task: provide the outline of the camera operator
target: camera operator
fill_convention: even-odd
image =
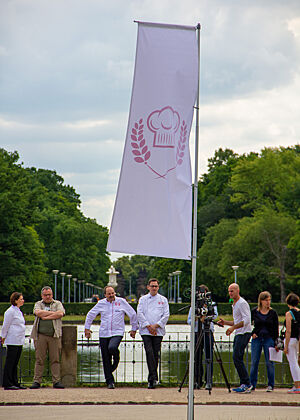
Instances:
[[[211,295],[207,286],[203,284],[199,286],[196,298],[196,313],[195,336],[195,388],[200,389],[203,385],[203,349],[204,351],[206,364],[205,379],[206,385],[205,389],[210,390],[212,386],[213,368],[213,353],[214,339],[213,335],[214,331],[214,326],[212,321],[218,317],[218,313],[216,303],[211,300]],[[191,325],[191,309],[190,307],[187,323]],[[197,344],[200,334],[202,334],[202,340],[200,337],[200,343],[197,349]]]

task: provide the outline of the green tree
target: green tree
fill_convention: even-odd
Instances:
[[[26,298],[33,296],[46,278],[46,271],[44,265],[44,256],[43,245],[39,238],[35,228],[35,214],[36,198],[28,186],[29,180],[27,175],[21,166],[16,163],[19,158],[17,152],[11,153],[7,152],[3,149],[0,149],[0,256],[0,299],[7,300],[9,294],[16,290],[26,291]]]
[[[257,209],[263,206],[267,206],[279,211],[287,212],[297,217],[300,201],[300,155],[297,148],[279,149],[266,148],[262,151],[260,156],[251,156],[251,158],[241,158],[235,167],[233,173],[230,183],[231,188],[233,189],[232,202],[238,204],[252,212]]]
[[[221,273],[225,276],[229,276],[231,272],[231,265],[239,265],[239,282],[244,292],[250,297],[255,300],[259,291],[270,289],[274,296],[279,296],[283,303],[286,295],[286,284],[287,278],[291,283],[294,273],[293,263],[294,259],[293,253],[288,248],[289,241],[295,230],[296,222],[294,218],[286,214],[279,214],[275,210],[265,207],[255,212],[253,218],[244,218],[239,221],[237,234],[224,242],[222,250],[222,257],[219,266]],[[280,293],[278,293],[278,277],[279,279],[279,289]]]
[[[202,246],[198,251],[197,257],[197,280],[198,284],[205,283],[209,288],[219,299],[221,298],[226,299],[227,295],[227,287],[232,281],[232,272],[223,274],[220,268],[220,263],[222,259],[223,247],[225,241],[235,236],[236,235],[238,222],[233,219],[223,219],[216,225],[209,228]],[[232,265],[236,264],[235,261]]]

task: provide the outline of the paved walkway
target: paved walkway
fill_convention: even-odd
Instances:
[[[143,388],[119,387],[112,391],[105,388],[70,388],[59,390],[48,387],[35,390],[6,391],[0,388],[0,419],[31,420],[42,416],[43,420],[89,420],[113,418],[120,420],[138,419],[147,420],[167,420],[171,419],[182,420],[187,419],[187,412],[188,390],[184,387],[180,394],[177,388],[158,388],[154,390]],[[287,393],[287,389],[276,389],[271,393],[267,393],[264,389],[260,389],[250,394],[244,394],[228,393],[228,389],[220,388],[213,388],[211,395],[205,390],[195,390],[194,394],[195,398],[195,419],[204,418],[212,420],[300,420],[300,394],[291,395]]]
[[[188,398],[188,389],[184,387],[179,394],[178,388],[161,388],[159,387],[154,390],[149,390],[145,388],[121,387],[111,390],[103,387],[97,388],[68,388],[61,390],[48,387],[43,387],[37,390],[30,390],[30,389],[14,391],[0,389],[0,405],[41,405],[45,404],[60,405],[100,405],[117,404],[166,405],[170,404],[179,405],[186,405]],[[298,407],[300,414],[300,394],[291,395],[287,393],[287,389],[279,388],[268,394],[264,389],[259,389],[249,394],[229,393],[226,388],[213,388],[211,394],[207,391],[203,389],[194,391],[194,405],[249,405],[253,406],[257,405],[272,406],[293,406]]]
[[[124,420],[187,420],[187,410],[186,406],[170,405],[153,405],[149,406],[141,405],[129,405],[77,406],[53,406],[18,406],[14,407],[10,406],[0,407],[0,420],[30,420],[42,418],[44,420],[103,420],[111,419]],[[235,406],[214,406],[196,405],[194,409],[195,419],[224,420],[300,420],[300,409],[297,407],[267,407],[263,406],[259,407]]]

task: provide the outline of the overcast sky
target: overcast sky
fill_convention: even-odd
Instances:
[[[267,146],[287,146],[299,143],[300,131],[300,0],[102,0],[0,0],[0,146],[9,151],[17,150],[24,165],[55,170],[81,195],[83,213],[105,226],[110,226],[126,132],[133,75],[137,28],[134,19],[148,21],[194,25],[201,22],[201,89],[200,174],[206,170],[207,160],[219,147],[232,149],[239,154],[258,151]],[[192,149],[194,134],[190,142]]]

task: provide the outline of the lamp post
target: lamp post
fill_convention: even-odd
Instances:
[[[173,277],[174,273],[169,273],[170,283],[170,289],[169,298],[169,302],[173,302]]]
[[[60,274],[62,278],[62,303],[64,303],[64,278],[66,274],[67,273],[61,272]]]
[[[86,281],[82,280],[82,302],[84,302],[85,298],[85,282]]]
[[[232,268],[234,271],[234,280],[236,284],[237,282],[237,271],[239,267],[240,266],[232,266]]]
[[[90,297],[89,296],[89,292],[90,288],[89,289],[90,284],[88,281],[86,284],[86,298]]]
[[[173,302],[176,303],[176,280],[177,280],[176,276],[176,272],[171,273],[173,274],[174,278],[174,297]]]
[[[78,280],[79,288],[79,294],[78,301],[80,304],[81,300],[81,286],[82,280]]]
[[[68,303],[70,303],[70,296],[71,290],[70,281],[72,276],[73,275],[69,274],[66,276],[68,279]]]
[[[59,270],[52,270],[52,271],[54,274],[54,282],[55,280],[54,289],[54,298],[56,301],[57,297],[57,276],[59,272]]]
[[[181,271],[178,270],[173,273],[176,279],[176,275],[177,277],[177,303],[181,303],[182,300],[180,296],[180,277]]]
[[[73,278],[74,286],[74,295],[73,298],[75,304],[76,302],[76,284],[77,278]]]
[[[170,303],[170,290],[171,278],[172,274],[170,273],[169,272],[168,279],[168,300]]]

